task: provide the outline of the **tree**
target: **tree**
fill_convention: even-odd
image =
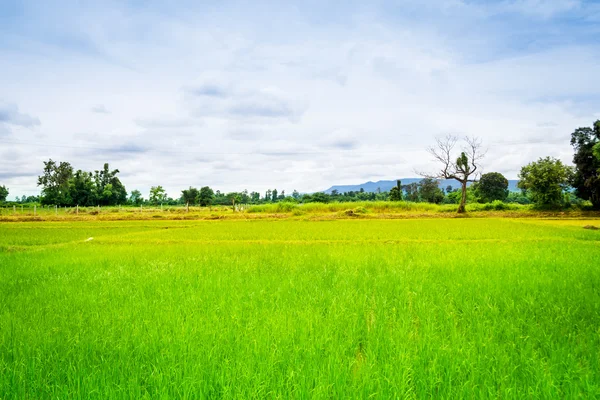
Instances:
[[[273,202],[277,202],[278,198],[278,193],[277,189],[273,189],[272,194],[272,200]]]
[[[456,159],[453,154],[458,140],[457,136],[448,135],[444,139],[436,138],[436,146],[429,147],[428,151],[442,166],[441,170],[437,173],[433,174],[420,174],[426,178],[441,179],[453,179],[458,181],[461,185],[461,200],[457,212],[462,213],[466,212],[467,186],[468,182],[475,182],[480,168],[480,162],[485,155],[480,140],[476,138],[464,137],[465,144],[461,152]]]
[[[600,142],[600,119],[594,123],[593,128],[586,127],[576,129],[571,135],[571,144],[574,148],[575,152],[573,162],[576,167],[575,172],[572,178],[571,185],[575,190],[575,195],[585,200],[590,200],[595,208],[600,208],[600,157],[598,157]],[[593,155],[596,150],[596,156]]]
[[[130,203],[134,205],[138,205],[142,204],[144,200],[143,201],[142,193],[138,190],[133,190],[131,193],[129,200]]]
[[[214,193],[213,191],[210,187],[206,186],[201,188],[198,197],[198,201],[201,206],[205,207],[211,205],[212,205],[214,198]]]
[[[184,204],[188,204],[193,205],[197,203],[198,202],[200,193],[197,189],[190,186],[188,190],[184,190],[183,189],[181,198]]]
[[[311,197],[311,201],[314,202],[324,203],[328,203],[330,199],[330,196],[322,192],[316,192],[318,193],[314,193]]]
[[[0,186],[0,202],[5,202],[9,194],[9,190],[4,186]]]
[[[417,202],[420,200],[419,195],[419,188],[417,183],[414,182],[407,185],[403,186],[403,190],[406,192],[406,200],[412,202]]]
[[[482,175],[480,179],[476,184],[475,191],[477,196],[482,203],[489,203],[497,200],[504,201],[507,199],[509,193],[508,188],[508,181],[502,174],[495,172],[491,172]]]
[[[600,142],[598,142],[593,148],[593,153],[595,157],[596,157],[599,162],[600,160]]]
[[[544,158],[540,158],[537,162],[533,162],[521,168],[519,179],[518,187],[526,191],[537,205],[554,206],[563,204],[564,198],[563,192],[569,187],[569,183],[573,173],[572,168],[564,165],[560,160],[549,157]]]
[[[292,193],[292,197],[297,200],[300,198],[300,195],[298,191],[294,189]]]
[[[159,185],[160,186],[155,186],[151,187],[150,191],[149,202],[156,205],[161,204],[166,201],[167,197],[166,191],[163,187]]]
[[[98,204],[107,205],[113,205],[125,203],[127,199],[127,193],[125,188],[117,176],[120,171],[117,169],[110,171],[108,163],[105,163],[100,171],[96,170],[94,174],[94,178],[96,189],[96,198]]]
[[[397,180],[397,185],[390,190],[389,199],[392,201],[401,201],[403,192],[401,182],[400,180]]]
[[[44,163],[44,168],[43,175],[38,177],[38,186],[42,186],[41,201],[42,204],[63,206],[64,205],[72,205],[72,200],[69,191],[69,182],[73,174],[73,167],[67,162],[63,162],[57,163],[51,159]]]
[[[419,198],[423,201],[430,203],[438,204],[442,202],[444,198],[443,191],[439,187],[439,183],[436,179],[426,178],[419,182],[418,187]]]
[[[96,204],[96,192],[92,174],[89,172],[85,172],[81,170],[78,170],[69,181],[69,190],[72,201],[73,204],[83,206],[90,206]]]

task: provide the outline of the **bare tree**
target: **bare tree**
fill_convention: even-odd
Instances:
[[[480,162],[485,155],[480,139],[473,137],[464,137],[464,145],[460,154],[456,159],[454,154],[455,148],[458,142],[458,138],[452,135],[448,135],[444,138],[437,138],[435,146],[428,148],[428,152],[443,166],[437,173],[431,174],[420,174],[424,177],[438,179],[454,179],[460,182],[462,191],[461,196],[461,200],[458,209],[458,213],[464,213],[466,210],[465,206],[466,202],[466,194],[468,182],[475,182],[481,173],[481,169]]]

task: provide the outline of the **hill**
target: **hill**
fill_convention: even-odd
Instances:
[[[396,180],[381,180],[376,182],[369,181],[361,184],[349,185],[334,185],[324,191],[324,193],[331,194],[332,190],[336,190],[340,193],[351,191],[360,191],[361,188],[368,192],[375,192],[379,190],[383,192],[389,190],[396,185]],[[450,185],[454,190],[460,188],[460,184],[455,180],[440,180],[440,184],[439,187],[444,189]],[[413,183],[417,183],[423,179],[421,178],[403,178],[401,181],[402,185],[407,185]],[[520,190],[517,187],[517,180],[509,180],[509,190],[515,192]]]

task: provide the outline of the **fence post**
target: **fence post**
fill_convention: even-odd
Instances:
[[[76,215],[80,214],[79,213],[79,207],[77,203],[76,208]]]
[[[34,205],[34,216],[37,216],[37,205]]]
[[[189,213],[189,200],[186,204],[186,213]]]

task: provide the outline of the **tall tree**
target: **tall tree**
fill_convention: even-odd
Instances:
[[[93,206],[96,202],[96,193],[93,179],[93,175],[89,172],[78,170],[69,181],[69,190],[73,205],[88,206]]]
[[[401,201],[403,196],[401,195],[403,194],[401,182],[402,181],[398,180],[396,186],[391,189],[390,192],[389,197],[391,201]]]
[[[200,205],[204,207],[212,205],[215,196],[213,191],[210,187],[206,186],[201,188],[199,193],[198,200]]]
[[[272,200],[273,202],[277,202],[278,198],[278,193],[277,189],[273,189],[272,194]]]
[[[573,173],[572,168],[564,165],[560,160],[550,157],[546,157],[522,167],[519,175],[519,179],[518,187],[526,191],[537,205],[548,206],[554,206],[561,205],[564,200],[564,192],[569,186],[569,182],[572,178]]]
[[[574,148],[575,152],[573,160],[576,168],[571,184],[575,190],[575,194],[579,197],[586,200],[590,200],[595,208],[600,208],[600,158],[594,157],[594,148],[600,144],[600,119],[594,123],[593,128],[587,127],[576,129],[571,135],[571,144]]]
[[[455,136],[449,135],[442,139],[436,139],[436,145],[429,148],[428,151],[441,165],[441,170],[434,174],[421,174],[427,178],[442,179],[453,179],[458,181],[461,185],[461,198],[457,212],[463,214],[466,210],[467,186],[469,182],[475,182],[480,170],[480,162],[486,154],[482,148],[481,141],[477,138],[465,137],[463,149],[458,156],[454,154],[456,145],[459,139]]]
[[[162,186],[158,185],[160,186],[152,186],[150,190],[149,201],[151,203],[155,205],[161,204],[165,202],[167,199],[167,195],[165,190]]]
[[[113,205],[126,203],[127,197],[127,193],[125,188],[117,176],[120,171],[117,169],[110,171],[108,163],[105,163],[102,170],[94,172],[94,178],[96,189],[96,197],[98,204],[107,205]]]
[[[439,187],[439,181],[435,179],[425,178],[419,182],[418,186],[419,198],[423,201],[430,203],[438,204],[442,202],[444,198],[443,191]]]
[[[41,203],[43,204],[63,206],[72,205],[72,200],[70,196],[69,186],[69,182],[73,174],[73,169],[69,162],[63,162],[57,163],[51,159],[44,163],[44,168],[43,175],[39,176],[37,186],[42,186],[41,197]]]
[[[482,175],[479,181],[476,185],[475,190],[477,196],[481,202],[487,203],[498,200],[503,201],[507,199],[509,193],[508,188],[508,181],[502,174],[495,172],[490,172]]]
[[[130,203],[134,205],[138,205],[142,204],[144,200],[142,196],[142,193],[138,190],[133,190],[130,195],[129,202]]]
[[[182,193],[182,197],[181,197],[184,204],[186,204],[195,205],[198,201],[199,196],[200,192],[197,189],[190,186],[189,189],[183,190]]]
[[[0,202],[5,202],[9,194],[9,190],[3,185],[4,186],[0,186]]]

